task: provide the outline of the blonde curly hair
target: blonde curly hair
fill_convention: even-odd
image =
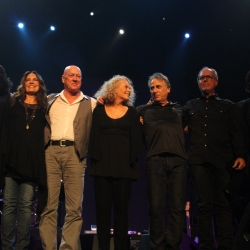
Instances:
[[[135,101],[135,93],[132,82],[130,79],[125,76],[119,75],[115,75],[109,80],[104,82],[104,83],[96,93],[94,96],[97,98],[100,97],[104,98],[105,104],[114,104],[115,98],[116,93],[115,92],[116,89],[119,85],[120,84],[120,80],[124,80],[128,82],[130,86],[131,90],[130,96],[128,101],[124,102],[124,104],[132,107]]]

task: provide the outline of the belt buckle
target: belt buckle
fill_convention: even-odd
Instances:
[[[62,142],[66,142],[67,141],[65,140],[60,140],[60,145],[61,147],[65,147],[66,145],[66,143],[63,145]]]

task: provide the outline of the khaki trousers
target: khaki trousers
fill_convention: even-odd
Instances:
[[[39,227],[43,249],[50,250],[57,250],[57,213],[59,198],[61,183],[62,179],[64,183],[66,214],[64,224],[62,231],[62,237],[60,246],[60,250],[68,249],[79,250],[81,249],[80,240],[79,238],[82,225],[82,207],[84,183],[84,179],[86,164],[86,158],[80,161],[76,154],[74,146],[69,146],[63,147],[50,145],[46,150],[45,154],[46,158],[47,181],[48,189],[48,198],[47,205],[42,214]]]

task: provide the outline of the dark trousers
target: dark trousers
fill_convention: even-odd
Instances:
[[[212,218],[214,218],[215,233],[217,239],[218,249],[222,250],[228,250],[232,248],[232,213],[229,202],[225,195],[224,190],[226,186],[230,181],[230,175],[225,166],[221,165],[206,164],[202,165],[191,165],[190,168],[192,177],[197,194],[197,203],[198,207],[197,211],[198,229],[199,245],[201,250],[210,250],[215,248],[214,241],[213,225]]]
[[[186,160],[176,155],[168,155],[163,157],[155,156],[147,159],[146,168],[147,188],[147,192],[149,204],[150,230],[151,249],[163,250],[168,249],[175,250],[180,249],[182,237],[182,233],[184,224],[184,217],[187,175]],[[166,200],[167,198],[167,217],[166,236],[165,233],[164,217]]]
[[[96,209],[96,214],[97,232],[99,247],[100,250],[110,250],[110,239],[111,217],[112,206],[113,204],[114,216],[114,245],[116,250],[128,250],[128,216],[130,196],[132,187],[132,179],[124,179],[108,177],[95,177],[94,180],[95,193]]]

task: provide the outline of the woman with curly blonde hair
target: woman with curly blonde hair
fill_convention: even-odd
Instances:
[[[138,113],[132,106],[135,99],[135,94],[131,80],[124,76],[117,75],[105,82],[94,97],[102,97],[105,103],[104,105],[97,105],[93,113],[92,127],[90,137],[89,153],[90,161],[89,174],[94,177],[94,181],[96,208],[96,218],[99,249],[104,250],[110,250],[110,244],[111,213],[113,205],[114,217],[114,241],[115,249],[125,250],[128,249],[127,240],[129,203],[132,186],[132,182],[138,178],[140,174],[138,162],[138,157],[142,150],[142,140],[140,123]]]

